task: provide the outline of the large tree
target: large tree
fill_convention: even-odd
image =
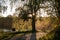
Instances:
[[[55,0],[29,0],[29,3],[25,5],[24,5],[24,7],[28,7],[25,10],[24,8],[18,8],[19,10],[22,10],[22,11],[20,11],[20,13],[19,16],[21,16],[22,13],[22,17],[23,19],[27,19],[28,17],[27,16],[28,14],[32,14],[32,31],[36,31],[36,29],[35,29],[35,18],[36,18],[36,13],[40,8],[47,8],[48,7],[49,8],[49,7],[52,7],[52,9],[51,12],[49,13],[49,10],[47,10],[49,16],[50,15],[53,16],[53,14],[54,12],[52,12],[52,11],[54,7],[55,6],[54,3],[55,3]],[[48,6],[45,6],[46,4],[44,4],[44,2],[49,1],[53,2],[53,4],[51,4],[52,6],[49,5]],[[42,5],[43,3],[44,5]],[[41,5],[40,4],[41,4]],[[41,6],[42,5],[42,6]]]

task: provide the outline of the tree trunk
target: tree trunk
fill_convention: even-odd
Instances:
[[[32,31],[35,32],[36,32],[35,25],[35,15],[32,15]]]

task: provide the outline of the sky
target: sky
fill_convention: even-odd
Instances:
[[[23,7],[24,5],[29,3],[29,0],[22,1],[20,0],[0,0],[0,7],[1,5],[0,9],[1,13],[0,11],[0,16],[5,17],[9,16],[7,15],[12,15],[13,17],[14,13],[16,13],[16,10],[14,10],[20,7]],[[45,9],[44,8],[40,8],[37,12],[37,16],[48,17],[50,15],[47,15],[47,13]],[[51,3],[53,2],[47,2],[49,1],[45,2],[43,3],[45,4],[39,4],[42,6],[51,6]],[[52,8],[48,9],[49,10]]]
[[[2,13],[2,14],[0,14],[1,16],[3,16],[3,17],[7,17],[8,15],[13,15],[16,11],[15,10],[16,8],[18,8],[18,7],[23,7],[24,4],[27,4],[29,1],[26,0],[25,1],[21,1],[21,0],[0,0],[0,6],[2,6],[1,9],[2,12],[0,12],[0,13]],[[5,12],[3,7],[5,7]],[[27,1],[27,2],[26,1]]]

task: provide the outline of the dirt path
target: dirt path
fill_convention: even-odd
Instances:
[[[9,40],[39,40],[39,38],[44,36],[48,33],[40,32],[36,32],[38,33],[30,33],[23,36],[15,36]]]

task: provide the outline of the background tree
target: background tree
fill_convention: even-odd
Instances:
[[[59,19],[60,17],[60,1],[58,0],[56,0],[55,3],[57,5],[55,5],[58,12],[57,15]]]

